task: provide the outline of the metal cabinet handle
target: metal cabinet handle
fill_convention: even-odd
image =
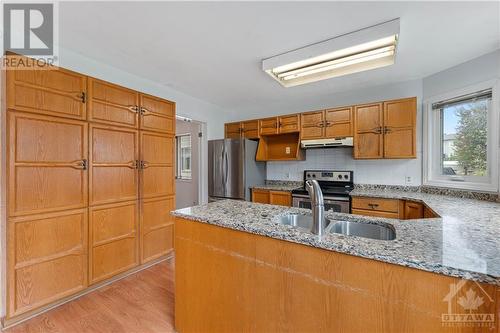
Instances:
[[[145,161],[140,161],[140,167],[141,169],[145,169],[149,167],[149,165],[150,167],[149,162]]]
[[[373,209],[374,209],[380,205],[378,204],[369,203],[368,206],[372,208]]]
[[[317,127],[324,127],[324,122],[322,121],[318,123],[317,122]]]
[[[140,114],[143,115],[147,115],[153,113],[147,109],[143,107],[141,107],[140,110]]]
[[[129,162],[127,166],[129,168],[134,169],[138,169],[140,165],[140,161],[139,160],[135,160],[130,162]]]
[[[83,159],[79,161],[76,161],[71,167],[75,169],[86,170],[87,170],[88,166],[88,162],[87,159]]]
[[[132,106],[128,106],[127,109],[132,112],[137,113],[141,112],[139,111],[139,107],[135,105],[130,105]]]

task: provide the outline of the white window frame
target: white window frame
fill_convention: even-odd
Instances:
[[[498,192],[499,186],[499,160],[498,160],[500,144],[499,143],[499,111],[500,107],[499,96],[499,80],[490,80],[436,96],[431,97],[424,102],[425,106],[423,124],[423,184],[426,185],[469,190],[473,190],[489,192]],[[433,112],[432,105],[439,102],[460,96],[474,93],[486,89],[492,89],[492,96],[491,107],[488,118],[488,135],[487,148],[489,177],[484,181],[460,181],[452,180],[453,177],[442,175],[438,166],[441,161],[441,147],[440,136],[441,126],[438,112]]]
[[[182,162],[180,156],[181,156],[180,145],[179,146],[180,141],[180,137],[187,136],[189,136],[191,141],[191,150],[192,148],[192,141],[193,137],[191,133],[183,133],[181,134],[176,134],[175,137],[175,162],[176,171],[175,176],[176,180],[186,182],[192,182],[193,176],[191,172],[191,174],[190,178],[185,178],[180,175],[181,173],[182,165],[181,167]],[[192,166],[192,149],[191,151],[191,168]],[[191,171],[192,172],[192,168]]]

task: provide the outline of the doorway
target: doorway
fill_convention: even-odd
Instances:
[[[176,160],[176,209],[198,205],[200,202],[200,183],[201,153],[201,138],[202,128],[201,123],[187,118],[177,118],[176,123],[175,152]]]

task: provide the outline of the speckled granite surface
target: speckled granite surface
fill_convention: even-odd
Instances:
[[[466,199],[424,193],[392,190],[368,190],[357,189],[352,192],[352,196],[373,196],[391,198],[405,198],[423,201],[442,218],[409,220],[385,219],[329,212],[325,216],[330,219],[356,221],[364,223],[389,223],[396,229],[396,240],[385,241],[335,234],[329,234],[320,238],[303,229],[282,225],[276,222],[281,216],[292,213],[310,214],[309,210],[231,200],[226,200],[173,211],[173,215],[234,229],[334,251],[456,277],[464,278],[481,282],[500,285],[500,204],[491,202]]]
[[[292,190],[303,187],[303,182],[297,181],[284,181],[266,180],[265,184],[252,186],[251,188],[268,190],[281,191],[291,192]]]

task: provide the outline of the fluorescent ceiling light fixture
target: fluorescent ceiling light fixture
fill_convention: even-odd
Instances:
[[[391,21],[343,35],[263,60],[262,65],[263,70],[285,87],[289,87],[354,73],[386,66],[394,64],[399,32],[399,18]]]

